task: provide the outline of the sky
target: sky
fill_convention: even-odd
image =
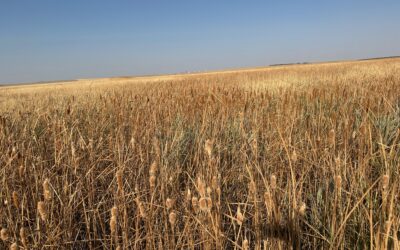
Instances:
[[[293,0],[270,1],[212,0],[150,0],[146,1],[76,0],[61,1],[49,0],[18,0],[14,1],[0,0],[0,83],[14,83],[134,75],[165,74],[261,66],[284,63],[331,61],[400,55],[400,0],[327,1]]]

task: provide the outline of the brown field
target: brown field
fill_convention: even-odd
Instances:
[[[379,60],[276,67],[194,74],[128,78],[88,79],[63,83],[0,87],[0,237],[0,249],[153,249],[400,249],[400,59]]]

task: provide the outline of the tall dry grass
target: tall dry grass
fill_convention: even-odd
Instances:
[[[27,87],[0,88],[0,205],[1,249],[292,249],[304,248],[327,249],[399,249],[400,206],[399,201],[400,134],[400,59],[282,67],[245,71],[138,80],[125,79]]]

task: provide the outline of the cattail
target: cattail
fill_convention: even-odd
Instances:
[[[136,201],[139,211],[139,213],[142,218],[146,218],[147,214],[146,216],[146,212],[142,202],[137,198]]]
[[[272,190],[275,190],[277,186],[277,177],[275,175],[271,175],[270,180],[270,186]]]
[[[382,187],[383,191],[387,191],[389,184],[389,175],[385,174],[384,176],[383,174],[382,181]]]
[[[210,211],[211,211],[212,207],[212,199],[209,197],[205,198],[206,200],[207,206],[207,210]]]
[[[386,234],[387,232],[387,235],[390,231],[391,227],[392,224],[390,220],[386,220],[384,224]]]
[[[199,176],[197,180],[198,192],[199,192],[201,197],[205,197],[206,193],[206,186],[203,180],[202,180]]]
[[[190,202],[192,198],[191,195],[191,191],[189,188],[186,193],[186,201],[189,202]]]
[[[212,191],[211,187],[207,187],[206,192],[207,190],[207,195],[210,196],[211,196],[212,192]]]
[[[256,139],[254,139],[251,141],[251,145],[253,152],[257,152],[258,148],[258,144]]]
[[[199,208],[199,201],[197,197],[193,197],[191,201],[192,205],[194,211],[197,212]]]
[[[177,216],[175,212],[171,212],[169,215],[169,221],[172,227],[174,227],[174,226],[176,222]]]
[[[356,137],[357,133],[356,131],[355,131],[353,131],[352,136],[353,141]]]
[[[115,206],[113,206],[111,210],[111,217],[117,217],[118,215],[118,208]]]
[[[21,242],[24,247],[24,248],[28,249],[28,243],[26,233],[26,231],[24,227],[23,226],[20,230],[19,235],[20,233],[20,238]]]
[[[248,250],[249,248],[249,243],[247,239],[244,239],[242,243],[242,250]]]
[[[335,164],[338,169],[341,165],[341,160],[339,156],[338,155],[335,159]]]
[[[336,130],[332,129],[329,131],[328,138],[328,142],[331,147],[333,147],[335,144],[335,131]]]
[[[174,204],[174,200],[170,198],[167,198],[166,201],[166,207],[168,210],[172,208]]]
[[[248,187],[250,194],[254,195],[256,194],[257,186],[256,188],[256,183],[254,181],[250,181],[250,182],[248,186]]]
[[[199,206],[201,211],[206,212],[208,211],[207,199],[205,197],[201,197],[203,198],[200,198],[199,202]]]
[[[19,247],[17,243],[15,242],[11,244],[10,249],[11,250],[18,250]]]
[[[211,183],[211,187],[215,190],[219,187],[218,180],[217,176],[213,176],[212,179]]]
[[[204,146],[205,151],[210,158],[212,157],[213,144],[213,140],[207,139],[205,143],[205,148]]]
[[[122,170],[118,170],[116,173],[117,184],[118,188],[118,192],[122,192],[123,190],[123,177],[122,179],[123,172]]]
[[[155,188],[156,184],[156,177],[153,175],[152,174],[149,178],[150,188],[153,189]]]
[[[118,209],[116,206],[113,206],[111,210],[111,212],[110,227],[111,233],[112,235],[116,234],[117,227],[117,223]]]
[[[236,220],[239,226],[241,226],[244,220],[244,216],[241,211],[240,207],[239,205],[237,211],[236,216]]]
[[[158,165],[156,161],[155,161],[151,164],[150,168],[149,173],[151,177],[153,175],[154,177],[157,173],[158,169]]]
[[[19,201],[19,197],[17,192],[15,191],[13,191],[12,196],[14,206],[18,209],[19,207],[19,203],[20,205]]]
[[[116,232],[117,225],[117,221],[116,217],[112,216],[110,220],[110,227],[111,233],[113,236]]]
[[[25,176],[25,169],[23,165],[20,165],[19,168],[18,173],[19,171],[19,175],[21,179]]]
[[[305,215],[306,209],[306,204],[303,202],[301,202],[301,203],[298,210],[299,215],[303,217]]]
[[[52,194],[50,189],[49,180],[48,181],[47,177],[43,183],[43,193],[45,201],[50,201],[52,198]]]
[[[291,157],[291,161],[294,163],[296,163],[298,159],[297,153],[296,150],[293,150]]]
[[[2,228],[0,232],[0,237],[2,241],[7,241],[9,237],[9,234],[8,229],[4,228]]]
[[[41,201],[40,200],[37,204],[37,209],[42,220],[45,221],[46,221],[47,215],[46,207],[45,202]]]
[[[342,184],[342,179],[340,175],[336,175],[338,176],[335,176],[334,183],[335,181],[335,187],[338,192],[340,192]]]

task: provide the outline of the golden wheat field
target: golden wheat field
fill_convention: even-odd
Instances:
[[[169,76],[81,80],[65,83],[0,87],[0,222],[1,234],[0,249],[399,249],[400,223],[400,59],[379,60],[272,67],[247,70]]]

